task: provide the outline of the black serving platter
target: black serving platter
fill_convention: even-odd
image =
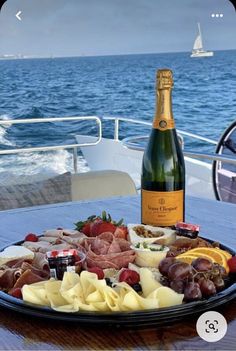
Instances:
[[[13,297],[4,292],[0,291],[0,305],[11,310],[31,316],[68,322],[74,322],[85,325],[97,325],[102,326],[106,325],[117,326],[124,326],[137,327],[168,324],[172,323],[196,314],[196,315],[208,310],[211,310],[232,300],[236,297],[236,283],[232,280],[227,288],[213,296],[207,299],[203,299],[199,301],[186,303],[180,305],[164,308],[138,311],[120,312],[93,312],[81,311],[74,313],[57,312],[50,308],[27,303],[19,299]],[[235,251],[224,245],[219,246],[234,255],[235,255]],[[21,245],[23,241],[11,244],[13,245]],[[213,240],[203,238],[211,242]],[[1,252],[5,247],[0,250]]]

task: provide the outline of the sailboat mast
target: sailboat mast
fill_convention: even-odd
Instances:
[[[202,42],[202,38],[201,31],[200,24],[198,21],[198,29],[200,38],[201,40],[201,44]]]

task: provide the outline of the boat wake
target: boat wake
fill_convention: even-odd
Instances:
[[[14,146],[15,144],[9,140],[7,138],[7,130],[11,125],[12,124],[5,125],[7,126],[0,125],[0,145]],[[12,118],[9,115],[5,114],[1,115],[0,116],[0,120],[9,120]]]

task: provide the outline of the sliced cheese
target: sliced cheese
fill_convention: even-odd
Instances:
[[[155,227],[149,225],[137,224],[129,224],[127,225],[128,229],[128,234],[130,242],[133,244],[144,241],[149,244],[154,243],[161,245],[171,245],[176,239],[176,231],[169,228]],[[147,237],[142,236],[137,234],[135,230],[133,229],[136,227],[142,227],[146,230],[153,232],[153,236]],[[159,236],[155,235],[155,234],[162,231],[163,235]]]
[[[13,245],[8,247],[4,250],[5,251],[0,252],[0,266],[10,261],[17,259],[25,258],[26,259],[33,259],[34,257],[34,253],[30,250],[22,246],[19,246]]]

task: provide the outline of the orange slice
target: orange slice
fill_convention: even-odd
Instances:
[[[215,260],[210,256],[204,253],[204,254],[196,252],[197,253],[190,252],[191,250],[187,251],[186,253],[178,255],[176,258],[182,261],[183,260],[185,260],[185,262],[189,261],[191,264],[193,260],[198,258],[200,257],[205,258],[212,262],[215,262]],[[190,256],[193,259],[190,261]],[[187,260],[186,258],[187,256]]]
[[[191,264],[193,260],[197,258],[196,256],[192,255],[184,254],[186,255],[180,255],[175,258],[182,262],[184,262],[190,264]]]
[[[214,250],[218,251],[225,256],[227,260],[231,258],[232,256],[228,251],[218,248],[214,248]]]
[[[212,261],[217,263],[224,267],[227,273],[229,272],[229,268],[227,264],[227,260],[226,256],[222,253],[220,249],[205,247],[197,247],[199,248],[192,249],[186,252],[187,254],[192,255],[200,257],[204,257],[210,259],[210,257]]]

